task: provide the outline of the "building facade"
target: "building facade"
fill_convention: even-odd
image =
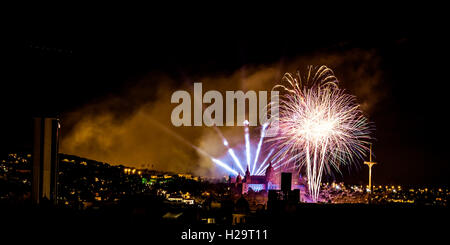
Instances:
[[[274,170],[271,164],[267,167],[264,175],[251,175],[248,166],[244,177],[239,174],[235,177],[229,176],[229,184],[234,188],[240,193],[243,194],[247,193],[251,190],[255,192],[263,191],[276,190],[281,190],[281,176],[282,172]],[[292,175],[291,184],[291,189],[304,189],[305,182],[301,175],[296,170],[288,172]],[[284,173],[287,171],[283,171]]]

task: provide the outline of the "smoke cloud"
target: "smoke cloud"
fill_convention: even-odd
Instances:
[[[270,91],[275,84],[279,83],[285,72],[294,72],[298,69],[303,70],[309,65],[325,65],[333,69],[343,88],[356,96],[364,112],[369,115],[383,97],[382,78],[379,67],[379,59],[374,51],[353,49],[346,52],[318,53],[266,65],[248,65],[230,73],[209,75],[201,74],[187,78],[183,81],[179,81],[167,74],[151,73],[124,88],[121,92],[97,100],[76,110],[62,115],[63,129],[62,133],[61,152],[80,156],[113,164],[120,164],[140,168],[150,168],[163,171],[186,172],[204,176],[217,176],[223,174],[206,156],[195,149],[195,146],[214,157],[222,156],[227,153],[220,137],[212,127],[173,127],[170,120],[172,110],[177,104],[170,104],[171,94],[177,90],[186,90],[193,96],[193,82],[203,82],[203,93],[209,90],[217,90],[224,95],[227,90],[241,90]],[[232,147],[244,144],[243,127],[220,127],[221,131]],[[259,128],[253,126],[251,133],[254,142],[259,135]]]

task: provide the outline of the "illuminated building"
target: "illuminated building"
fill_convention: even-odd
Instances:
[[[230,176],[229,179],[229,184],[235,185],[234,186],[240,194],[248,193],[250,189],[255,192],[273,190],[279,190],[282,185],[282,180],[284,179],[286,187],[290,190],[295,189],[304,189],[303,179],[301,175],[296,171],[287,172],[283,174],[291,176],[288,178],[282,178],[282,174],[280,171],[274,171],[271,162],[266,170],[265,175],[251,175],[249,170],[247,166],[246,175],[242,178],[239,173],[238,176],[234,178]]]

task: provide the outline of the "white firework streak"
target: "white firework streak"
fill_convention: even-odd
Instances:
[[[297,77],[287,73],[282,80],[287,82],[288,86],[280,85],[274,86],[285,90],[286,94],[280,97],[279,134],[268,141],[273,141],[277,152],[277,160],[274,165],[287,159],[289,159],[277,166],[288,165],[295,167],[299,170],[305,166],[308,180],[308,189],[313,201],[317,201],[320,193],[320,186],[323,172],[330,173],[332,168],[340,173],[340,166],[353,163],[367,154],[371,129],[370,124],[363,114],[354,96],[348,94],[338,87],[336,78],[331,69],[322,66],[314,72],[311,66],[303,80],[299,73]]]
[[[275,149],[271,149],[270,151],[266,156],[263,162],[259,164],[259,157],[261,154],[261,149],[263,144],[266,131],[268,124],[262,125],[259,139],[254,158],[252,160],[251,153],[251,149],[250,134],[247,120],[243,122],[245,127],[244,130],[245,148],[244,153],[247,163],[247,165],[251,175],[262,175],[267,166],[269,165],[265,163],[270,159]],[[219,136],[220,136],[224,146],[227,148],[228,153],[239,168],[243,175],[245,171],[242,164],[238,157],[235,153],[234,149],[230,146],[227,140],[218,128],[214,127],[215,130]],[[218,165],[224,168],[235,175],[239,174],[234,170],[234,169],[221,160],[214,158],[213,161]],[[234,171],[230,171],[231,168]],[[227,167],[223,166],[226,165]]]

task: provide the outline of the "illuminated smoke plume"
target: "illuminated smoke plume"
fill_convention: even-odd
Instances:
[[[381,76],[376,54],[370,51],[350,50],[345,52],[316,53],[267,65],[247,65],[235,71],[221,74],[208,75],[191,73],[182,79],[166,74],[149,73],[138,81],[128,82],[121,91],[100,98],[73,111],[62,114],[62,133],[61,152],[89,158],[114,164],[120,164],[140,168],[152,168],[165,171],[186,172],[211,176],[223,176],[227,172],[193,147],[195,146],[212,156],[218,158],[228,155],[228,150],[212,127],[173,127],[170,122],[171,111],[176,105],[170,103],[170,95],[177,90],[192,91],[192,83],[202,82],[204,91],[215,90],[220,92],[241,90],[270,91],[286,71],[291,71],[309,64],[326,64],[338,71],[344,87],[357,96],[366,113],[374,109],[376,104],[383,96],[382,92],[368,96],[369,91],[373,91],[375,87],[380,86]],[[225,135],[231,146],[245,149],[244,131],[243,127],[219,127],[220,131]],[[253,162],[249,162],[253,168],[260,131],[258,127],[249,127]],[[264,143],[258,161],[262,162],[271,149],[264,148]],[[242,161],[243,165],[248,165],[245,157]],[[226,164],[234,163],[233,159]],[[259,169],[255,166],[255,172]]]

